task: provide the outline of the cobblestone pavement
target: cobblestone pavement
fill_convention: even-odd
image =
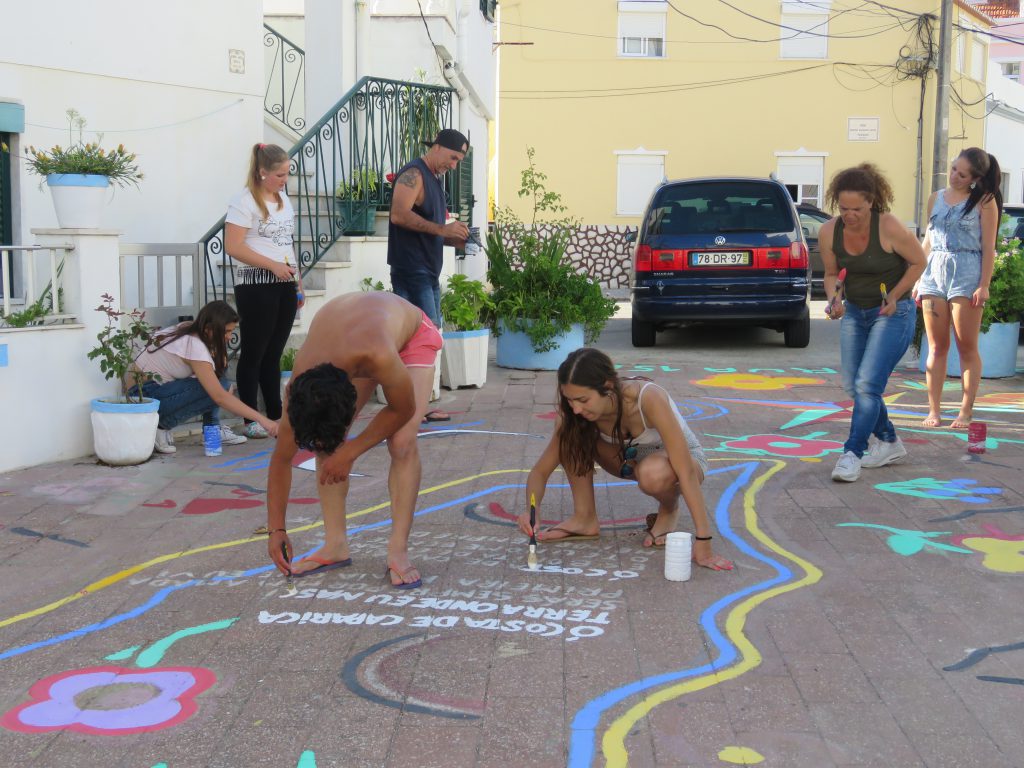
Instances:
[[[206,459],[197,436],[179,440],[179,452],[130,468],[105,468],[90,458],[0,474],[0,762],[3,766],[208,767],[417,766],[835,766],[1023,767],[1024,641],[1024,504],[1022,500],[1024,379],[984,380],[977,415],[988,423],[987,453],[968,456],[963,433],[923,428],[923,376],[914,367],[899,367],[886,395],[910,455],[900,464],[865,472],[857,484],[834,484],[828,476],[849,426],[840,384],[836,324],[815,320],[810,349],[789,351],[771,331],[690,329],[661,335],[654,349],[631,349],[627,318],[613,320],[599,342],[628,373],[645,373],[669,389],[706,447],[713,468],[704,491],[717,523],[716,547],[738,565],[731,573],[696,569],[688,583],[663,579],[663,553],[642,549],[641,529],[651,505],[632,485],[597,475],[601,540],[540,547],[541,572],[526,570],[526,545],[510,521],[524,505],[524,477],[551,430],[555,375],[491,368],[486,387],[443,393],[454,421],[425,428],[420,444],[424,473],[411,547],[425,585],[409,593],[393,590],[382,574],[389,521],[386,449],[378,447],[357,462],[349,506],[354,565],[288,584],[267,563],[263,525],[269,441],[251,441]],[[316,548],[322,536],[313,473],[296,468],[288,524],[300,553]],[[555,475],[541,517],[553,522],[569,514],[572,502]],[[948,401],[959,401],[959,381],[950,379]]]

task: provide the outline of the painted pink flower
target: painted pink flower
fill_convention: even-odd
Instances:
[[[165,667],[140,670],[113,666],[78,669],[57,674],[38,681],[30,688],[29,695],[34,700],[8,711],[0,720],[0,726],[15,731],[31,733],[65,730],[98,735],[123,735],[160,730],[178,724],[189,718],[197,709],[196,696],[213,685],[217,680],[212,670],[196,667]]]
[[[838,452],[842,447],[842,443],[829,440],[803,438],[787,435],[757,434],[740,439],[723,441],[721,448],[758,455],[766,455],[793,458],[819,458],[831,452]]]

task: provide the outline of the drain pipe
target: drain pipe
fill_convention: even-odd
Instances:
[[[355,78],[353,82],[357,82],[362,77],[370,75],[370,49],[369,36],[370,22],[368,1],[364,0],[354,0],[355,46]]]

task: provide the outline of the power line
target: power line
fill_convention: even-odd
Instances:
[[[700,81],[692,83],[672,84],[653,86],[639,86],[628,89],[597,89],[593,92],[582,93],[578,88],[568,93],[577,95],[566,95],[567,91],[532,91],[535,95],[505,95],[511,93],[532,93],[528,91],[501,91],[502,98],[513,100],[589,99],[655,95],[708,88],[786,76],[814,70],[833,65],[828,62],[774,73],[740,76],[711,81]]]
[[[828,19],[812,27],[808,30],[802,30],[754,17],[777,28],[791,30],[796,34],[767,39],[751,38],[734,34],[727,29],[716,24],[703,21],[681,10],[668,0],[667,5],[678,14],[702,26],[718,30],[727,36],[736,40],[755,43],[778,42],[795,39],[803,35],[836,39],[857,39],[875,36],[894,29],[898,26],[902,27],[901,23],[897,22],[888,26],[875,28],[876,31],[864,34],[838,35],[827,33],[817,33],[809,30],[828,24]]]

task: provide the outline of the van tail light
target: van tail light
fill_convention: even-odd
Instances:
[[[790,251],[790,266],[796,268],[806,267],[808,264],[808,251],[806,245],[801,242],[793,242]]]
[[[653,271],[652,260],[652,250],[649,245],[639,244],[636,249],[635,258],[635,272],[649,272]]]

